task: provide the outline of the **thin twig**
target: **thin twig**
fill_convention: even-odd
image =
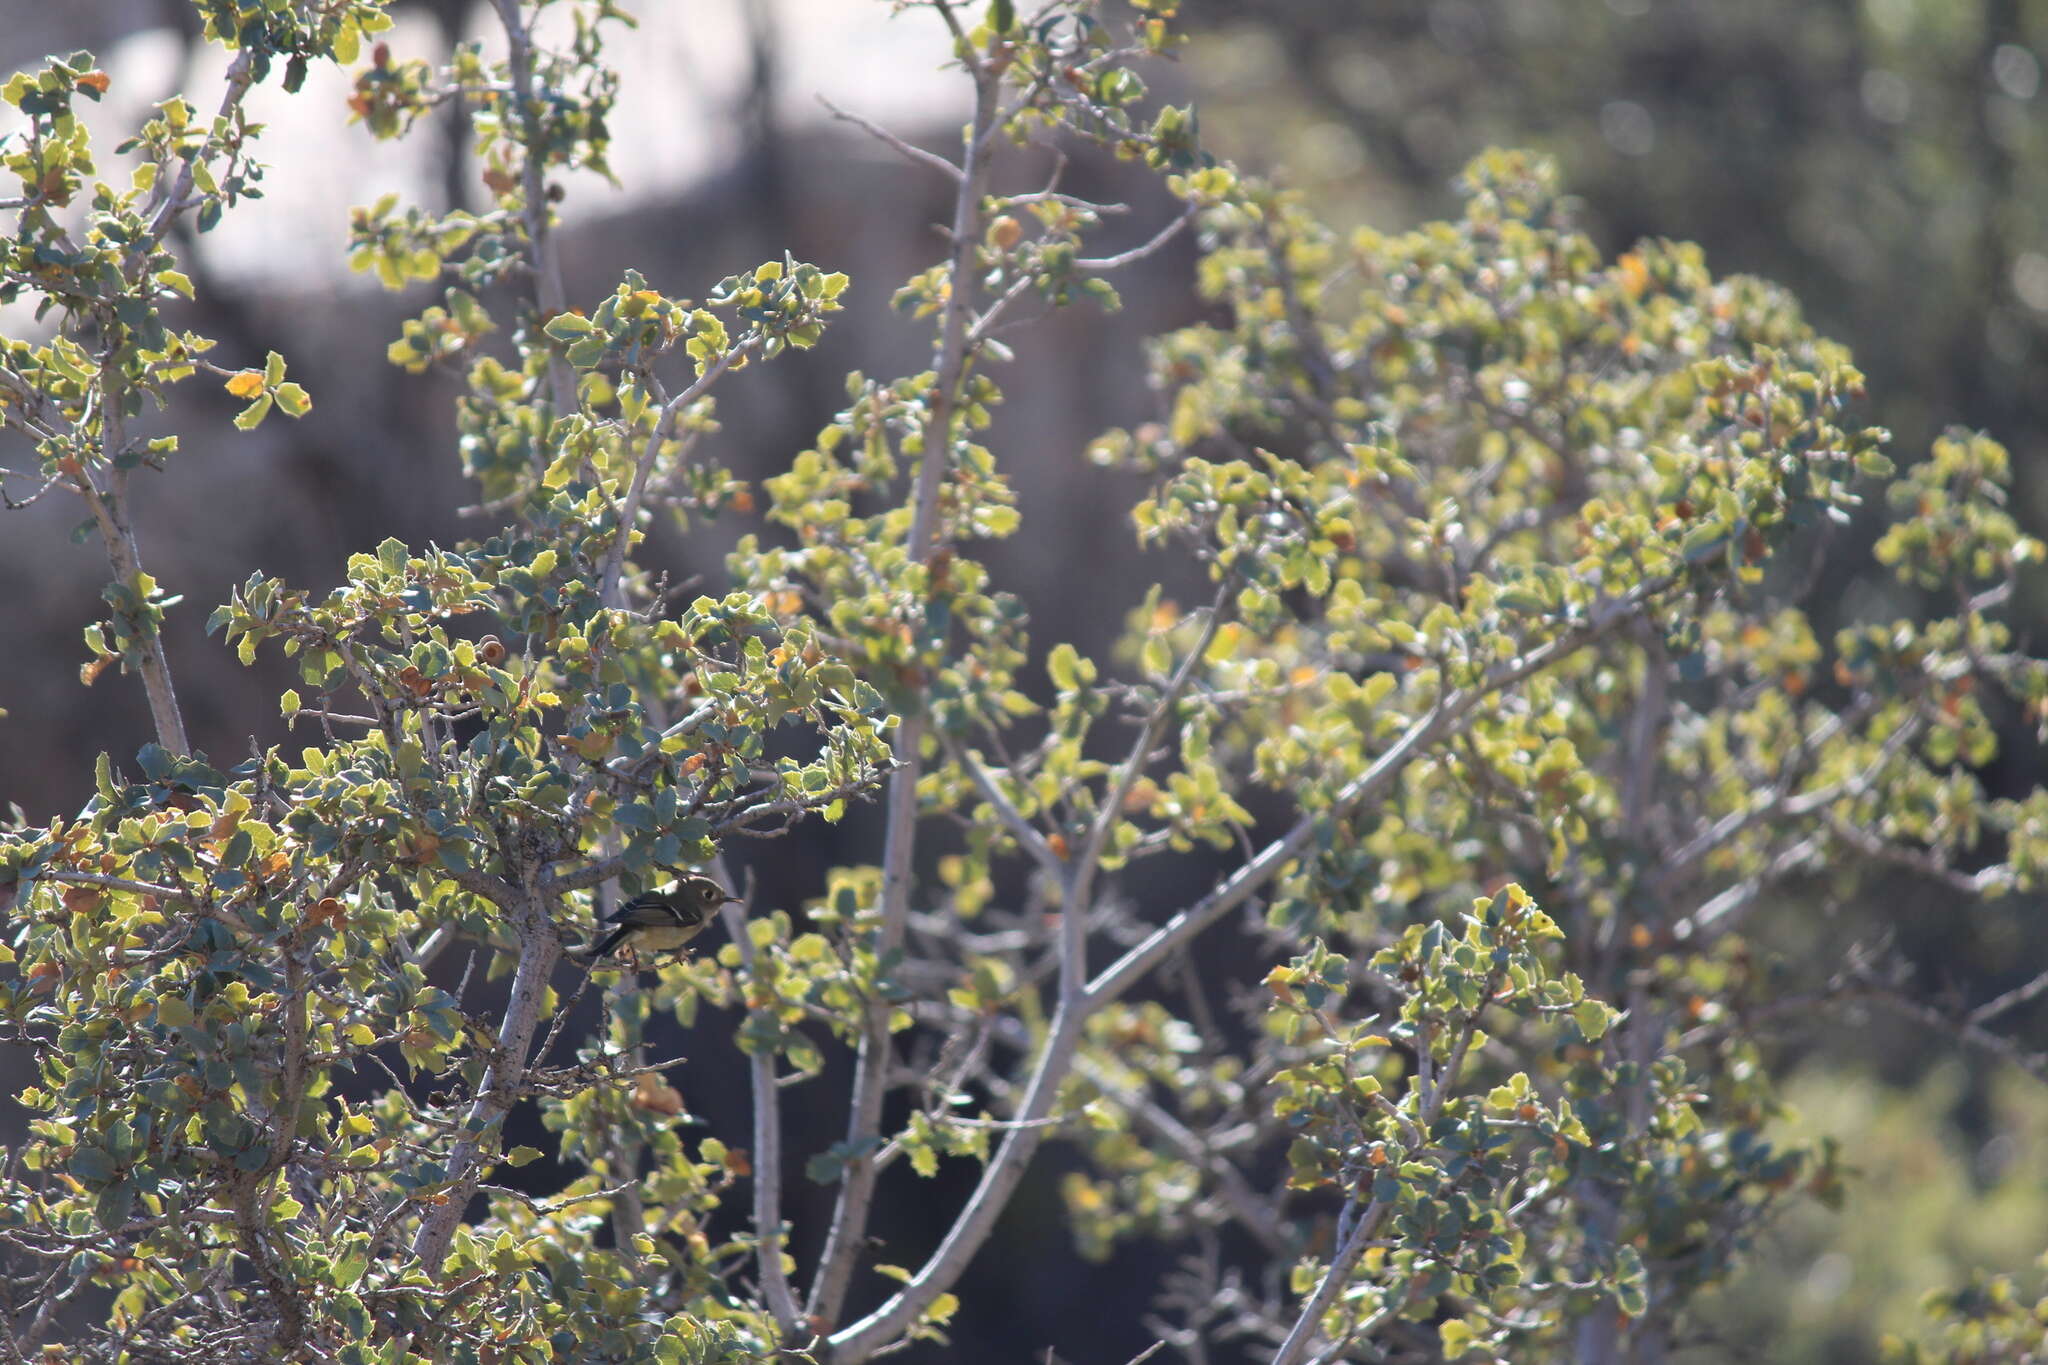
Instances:
[[[44,870],[35,874],[35,880],[99,887],[155,897],[172,902],[193,906],[201,904],[191,893],[176,888],[119,877],[62,870]]]
[[[1200,209],[1199,201],[1189,200],[1182,212],[1144,243],[1112,256],[1080,259],[1074,262],[1076,268],[1093,272],[1100,272],[1114,270],[1151,256],[1168,244],[1193,221]]]
[[[911,161],[938,171],[957,184],[964,178],[961,168],[940,155],[917,147],[885,128],[861,116],[841,109],[820,93],[818,100],[834,118],[857,126]]]
[[[1725,889],[1701,904],[1696,910],[1673,926],[1674,940],[1683,943],[1716,928],[1724,922],[1736,923],[1766,889],[1813,864],[1822,852],[1823,842],[1817,834],[1806,838],[1782,851],[1761,871]]]
[[[1968,1016],[1967,1023],[1981,1026],[2035,999],[2048,989],[2048,972],[2043,972],[2024,984],[2004,993],[1976,1009]]]
[[[1850,963],[1831,985],[1832,990],[1866,999],[1906,1018],[1947,1033],[1960,1042],[1996,1059],[2008,1062],[2038,1080],[2048,1081],[2048,1054],[2027,1051],[2014,1040],[1981,1027],[1972,1017],[1954,1015],[1914,996],[1880,977],[1874,964],[1865,957],[1852,952]]]
[[[982,764],[976,754],[963,748],[950,738],[941,736],[947,751],[967,774],[977,791],[996,813],[999,820],[1023,849],[1057,885],[1066,879],[1068,870],[1043,834],[1024,817],[1015,804],[995,785],[994,778]]]
[[[625,559],[651,470],[661,446],[668,438],[680,413],[709,389],[734,363],[749,355],[761,345],[759,336],[749,336],[722,354],[693,383],[665,404],[642,450],[620,516],[617,535],[608,552],[600,578],[600,601],[615,608],[624,606],[617,598]]]
[[[1225,573],[1199,633],[1150,712],[1126,759],[1118,768],[1074,867],[1062,921],[1061,970],[1061,1001],[1078,996],[1086,983],[1085,937],[1082,928],[1096,876],[1110,833],[1123,817],[1123,805],[1151,759],[1152,751],[1215,636],[1236,585],[1236,575]]]

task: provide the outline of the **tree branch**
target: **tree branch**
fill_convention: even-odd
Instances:
[[[1329,806],[1306,815],[1201,900],[1168,920],[1058,1007],[1017,1119],[1029,1126],[1010,1131],[941,1244],[897,1293],[866,1317],[830,1337],[835,1361],[861,1361],[896,1339],[956,1279],[981,1246],[1020,1180],[1045,1131],[1035,1121],[1046,1116],[1077,1050],[1086,1018],[1149,974],[1164,958],[1255,892],[1309,846],[1325,822],[1345,816],[1363,802],[1382,793],[1426,747],[1463,725],[1489,697],[1553,666],[1632,619],[1675,579],[1662,575],[1590,611],[1587,621],[1486,672],[1478,684],[1446,693],[1365,771],[1339,790]]]
[[[73,484],[90,509],[116,580],[138,597],[136,626],[139,643],[138,662],[159,745],[175,755],[186,756],[191,750],[160,628],[140,615],[149,612],[149,603],[140,599],[144,572],[140,549],[127,504],[128,471],[117,465],[126,445],[123,409],[125,382],[114,350],[108,351],[100,367],[101,456],[109,463],[104,487],[97,483],[90,468],[81,468]]]
[[[1353,1222],[1350,1231],[1311,1298],[1304,1306],[1287,1336],[1273,1357],[1272,1365],[1294,1365],[1302,1359],[1311,1344],[1332,1301],[1347,1282],[1390,1204],[1376,1199],[1367,1204]]]
[[[56,870],[44,870],[36,873],[35,880],[99,887],[155,897],[176,903],[197,906],[200,902],[188,892],[172,887],[105,875]]]
[[[527,239],[527,260],[533,276],[540,326],[568,308],[558,255],[554,249],[539,147],[541,143],[540,110],[544,104],[541,94],[534,86],[534,67],[531,35],[519,13],[519,0],[491,0],[508,38],[512,91],[508,101],[516,112],[522,129],[521,190],[523,224]],[[557,415],[571,412],[578,405],[574,372],[563,356],[550,347],[548,362],[549,394]],[[545,468],[546,454],[535,457]]]
[[[1150,239],[1139,245],[1117,254],[1106,257],[1081,259],[1074,262],[1076,268],[1097,273],[1114,270],[1149,257],[1164,247],[1193,221],[1200,209],[1199,201],[1190,199],[1180,214],[1170,221]]]
[[[1068,870],[1043,834],[1025,818],[1016,805],[995,785],[993,777],[974,753],[963,748],[949,737],[941,736],[950,757],[960,764],[981,796],[995,812],[999,820],[1021,847],[1056,884],[1065,880]]]
[[[1376,1226],[1391,1205],[1376,1198],[1360,1212],[1318,1286],[1274,1356],[1271,1365],[1297,1365],[1312,1344],[1331,1303],[1347,1283]],[[1488,975],[1477,1007],[1463,1017],[1460,1033],[1440,1073],[1432,1079],[1427,1071],[1418,1072],[1416,1128],[1426,1133],[1433,1128],[1459,1079],[1487,1004],[1500,985],[1505,972],[1497,968]],[[1431,1045],[1425,1035],[1418,1038],[1418,1060],[1429,1058]]]
[[[446,1202],[427,1208],[415,1238],[413,1252],[431,1276],[438,1276],[457,1229],[501,1135],[502,1122],[520,1097],[526,1076],[526,1063],[547,991],[548,979],[562,948],[547,912],[547,898],[530,869],[511,909],[522,949],[497,1041],[497,1051],[466,1117],[462,1134],[449,1154]]]
[[[976,83],[975,114],[967,130],[954,208],[948,294],[934,356],[935,392],[924,428],[908,547],[914,562],[929,560],[936,535],[938,493],[951,461],[956,410],[968,362],[967,332],[974,287],[974,260],[990,164],[985,135],[994,121],[1000,77],[965,54]],[[870,998],[865,1007],[850,1109],[848,1144],[851,1151],[809,1301],[810,1315],[831,1324],[840,1316],[859,1246],[864,1242],[877,1174],[873,1159],[891,1055],[887,1002]],[[892,745],[902,765],[892,777],[888,793],[877,953],[884,957],[901,945],[907,920],[917,819],[917,789],[924,767],[919,751],[929,723],[920,709],[905,717]],[[957,22],[942,2],[938,7],[951,25]]]
[[[794,1341],[802,1330],[802,1317],[782,1262],[784,1241],[781,1208],[782,1140],[778,1087],[774,1075],[776,1055],[772,1050],[749,1054],[749,1070],[753,1117],[753,1211],[757,1268],[765,1298],[786,1341]],[[747,927],[756,887],[750,870],[740,902],[727,904],[721,911],[726,930],[739,952],[743,969],[752,978],[757,952]],[[713,866],[722,885],[731,885],[722,857]]]
[[[1453,732],[1488,698],[1556,664],[1624,624],[1674,581],[1668,576],[1646,582],[1594,612],[1588,622],[1489,671],[1480,685],[1447,693],[1364,772],[1340,789],[1327,809],[1310,812],[1197,903],[1172,917],[1097,976],[1087,988],[1092,1008],[1109,1003],[1157,967],[1168,954],[1247,899],[1312,842],[1322,822],[1341,816],[1386,789],[1422,748]]]
[[[1148,716],[1127,758],[1118,768],[1073,869],[1061,923],[1060,990],[1062,1003],[1079,995],[1086,986],[1085,919],[1095,878],[1109,835],[1122,816],[1122,806],[1148,763],[1152,750],[1221,624],[1224,609],[1236,584],[1236,575],[1225,573],[1202,628]]]
[[[600,600],[614,609],[624,607],[619,595],[624,562],[654,461],[683,409],[703,395],[728,368],[760,347],[760,337],[751,335],[722,354],[701,376],[666,403],[641,453],[620,516],[618,534],[607,555],[600,577]]]
[[[195,182],[197,168],[211,144],[203,141],[184,158],[176,175],[167,180],[159,180],[151,213],[149,236],[152,242],[160,242],[181,212],[190,207],[189,201]],[[236,55],[227,70],[225,78],[227,89],[216,115],[216,125],[227,118],[242,100],[254,81],[254,53],[245,46]]]
[[[911,161],[938,171],[957,184],[964,178],[962,169],[942,156],[917,147],[885,128],[865,118],[841,109],[821,94],[817,97],[820,104],[836,119],[853,124],[876,138]]]
[[[835,1362],[862,1362],[897,1339],[958,1277],[981,1246],[1008,1202],[1049,1128],[1044,1123],[1079,1045],[1086,1016],[1085,1002],[1079,999],[1059,1007],[1022,1103],[996,1154],[984,1169],[981,1180],[935,1252],[896,1294],[867,1316],[829,1338]]]

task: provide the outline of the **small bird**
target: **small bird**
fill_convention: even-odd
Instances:
[[[594,943],[569,949],[568,956],[594,964],[624,946],[635,954],[676,952],[699,933],[722,904],[740,901],[707,875],[693,874],[684,877],[672,892],[646,892],[630,900],[606,917],[604,923],[615,926]]]

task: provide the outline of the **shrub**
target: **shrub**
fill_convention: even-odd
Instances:
[[[88,808],[6,831],[0,877],[17,902],[0,1026],[40,1070],[0,1196],[11,1343],[91,1360],[859,1360],[946,1329],[957,1283],[1048,1139],[1086,1155],[1060,1186],[1083,1254],[1142,1237],[1193,1253],[1157,1303],[1163,1340],[1268,1359],[1647,1359],[1688,1337],[1694,1292],[1723,1278],[1784,1199],[1839,1194],[1833,1150],[1776,1146],[1769,1025],[1791,1006],[1871,999],[2010,1052],[1989,1026],[1909,996],[1868,956],[1794,1001],[1750,937],[1755,918],[1909,871],[1975,897],[2033,886],[2048,798],[1991,802],[1977,782],[2004,698],[2040,720],[2048,679],[1998,618],[2019,567],[2040,553],[2003,511],[2004,452],[1960,433],[1892,484],[1882,434],[1849,423],[1861,377],[1771,286],[1710,276],[1694,248],[1659,241],[1603,262],[1537,158],[1494,152],[1470,167],[1458,221],[1344,239],[1200,150],[1193,112],[1151,101],[1136,66],[1173,44],[1168,13],[938,5],[975,108],[955,161],[876,133],[955,189],[945,255],[893,298],[932,327],[931,367],[896,379],[849,375],[845,410],[756,495],[698,449],[721,378],[811,347],[846,302],[847,278],[785,255],[680,300],[629,270],[602,300],[564,298],[551,223],[553,174],[606,164],[609,0],[581,4],[568,50],[535,42],[531,6],[499,0],[507,56],[462,49],[445,69],[371,50],[351,107],[380,136],[468,101],[492,207],[438,217],[387,201],[355,215],[351,261],[394,287],[444,285],[388,359],[464,373],[461,456],[503,529],[448,549],[382,542],[326,596],[258,575],[211,617],[245,663],[290,672],[281,708],[299,737],[229,767],[191,751],[158,628],[171,599],[142,567],[133,524],[177,440],[133,434],[145,402],[208,375],[244,404],[238,427],[309,408],[284,359],[230,371],[163,311],[189,289],[168,229],[209,225],[255,188],[246,89],[361,53],[390,20],[377,0],[199,6],[234,60],[218,117],[172,100],[140,131],[129,185],[99,183],[74,105],[107,85],[84,53],[14,78],[4,300],[36,300],[47,332],[0,343],[10,470],[88,507],[114,573],[86,669],[140,674],[158,735],[129,765],[101,756]],[[1017,305],[1115,306],[1107,275],[1191,230],[1214,317],[1153,346],[1157,421],[1105,435],[1090,455],[1146,475],[1135,534],[1207,578],[1207,601],[1134,592],[1127,638],[1110,659],[1041,637],[974,554],[1020,521],[986,430]],[[717,952],[575,970],[561,951],[605,905],[722,859],[729,838],[832,820],[871,797],[885,812],[879,865],[837,869],[805,907],[729,906]],[[1103,206],[1008,174],[1008,144],[1102,146],[1159,174],[1181,208],[1133,251],[1087,255]],[[849,1307],[876,1196],[953,1158],[982,1167],[947,1236],[878,1303]],[[1889,510],[1877,558],[1949,613],[1817,635],[1802,604],[1839,525]],[[838,1198],[814,1264],[787,1253],[780,1092],[853,1054],[844,1140],[798,1157]],[[693,1135],[649,1022],[726,1019],[753,1081],[753,1132]],[[679,605],[634,554],[642,526],[757,515],[718,592]],[[1140,895],[1175,863],[1214,883],[1176,907]],[[547,1154],[568,1174],[542,1193],[490,1181]],[[524,1105],[559,1136],[554,1154],[502,1140]],[[566,1032],[593,980],[606,983],[600,1031]],[[480,953],[483,979],[438,969],[457,943]],[[524,296],[497,318],[482,299],[511,282]]]

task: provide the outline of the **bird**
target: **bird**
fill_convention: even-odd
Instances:
[[[702,930],[720,905],[741,901],[710,877],[699,874],[685,876],[672,892],[649,892],[636,896],[605,918],[604,924],[615,926],[593,943],[568,949],[570,957],[594,964],[624,946],[637,954],[678,951]]]

